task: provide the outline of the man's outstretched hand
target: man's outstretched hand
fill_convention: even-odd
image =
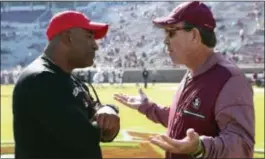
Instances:
[[[140,106],[148,103],[148,99],[147,97],[142,90],[143,89],[139,89],[139,95],[137,96],[130,96],[122,94],[114,94],[114,99],[119,102],[126,106],[131,107],[129,108],[135,109],[137,110]]]
[[[181,154],[192,154],[196,152],[198,148],[199,144],[199,137],[198,133],[195,132],[194,129],[188,129],[186,133],[186,137],[180,140],[173,139],[169,137],[166,135],[159,135],[150,138],[150,142],[164,150],[172,153]]]

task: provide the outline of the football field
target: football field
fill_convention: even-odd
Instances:
[[[121,127],[122,130],[128,129],[149,132],[165,133],[166,129],[161,126],[150,121],[144,116],[140,114],[136,111],[128,108],[120,104],[113,99],[113,93],[122,93],[132,95],[138,95],[138,87],[136,87],[135,84],[127,84],[122,88],[118,88],[114,86],[104,85],[104,87],[95,87],[102,102],[103,103],[109,103],[117,105],[120,109]],[[12,101],[12,95],[13,85],[2,85],[1,88],[1,143],[6,142],[13,142],[12,123],[12,111],[11,107]],[[254,95],[255,105],[256,129],[256,143],[255,148],[264,150],[264,89],[254,87],[255,97]],[[169,106],[178,84],[157,84],[153,87],[150,83],[148,89],[143,89],[144,91],[151,100],[157,103],[165,106]],[[122,131],[121,131],[117,139],[123,139]],[[255,157],[264,157],[264,155],[256,154]]]

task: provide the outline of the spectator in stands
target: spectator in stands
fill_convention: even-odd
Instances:
[[[52,18],[46,32],[49,42],[42,55],[38,58],[25,69],[14,88],[13,97],[14,132],[15,146],[15,158],[92,158],[102,159],[100,145],[100,141],[105,142],[111,142],[119,132],[120,126],[117,106],[109,105],[102,105],[98,99],[96,100],[89,94],[88,87],[77,78],[72,75],[72,70],[76,68],[83,68],[93,65],[93,58],[98,47],[94,39],[102,39],[106,34],[109,26],[106,24],[91,22],[83,13],[72,11],[65,11],[57,14]]]
[[[242,28],[239,32],[239,36],[240,36],[241,43],[245,42],[244,41],[245,34],[243,29]]]
[[[253,91],[251,86],[246,78],[234,64],[228,61],[220,54],[214,53],[214,48],[216,44],[216,37],[214,31],[216,23],[210,10],[204,3],[196,1],[182,3],[174,9],[168,17],[153,19],[154,24],[164,29],[166,33],[165,43],[168,47],[169,55],[172,61],[176,64],[183,64],[188,68],[187,72],[179,86],[171,107],[162,107],[150,101],[145,94],[140,90],[137,98],[130,96],[115,93],[114,98],[125,105],[137,110],[148,117],[147,118],[168,128],[168,135],[158,135],[149,140],[154,144],[158,146],[166,151],[166,158],[181,158],[181,159],[198,157],[209,158],[252,158],[255,141],[254,111],[253,100]]]
[[[145,68],[144,68],[142,74],[142,75],[144,82],[144,87],[146,90],[148,81],[149,71]]]

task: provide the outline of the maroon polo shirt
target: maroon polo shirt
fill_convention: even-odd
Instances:
[[[197,133],[199,134],[205,148],[204,158],[248,158],[253,157],[253,153],[255,141],[254,113],[253,92],[252,88],[245,76],[236,65],[225,59],[221,54],[217,53],[210,56],[205,63],[192,73],[187,72],[180,84],[170,107],[163,107],[153,103],[139,107],[139,112],[145,114],[148,118],[156,123],[160,123],[164,126],[168,128],[168,135],[173,138],[178,139],[183,139],[186,135],[186,130],[189,128],[194,128]],[[166,158],[179,158],[183,159],[192,157],[188,155],[174,154],[166,152]]]

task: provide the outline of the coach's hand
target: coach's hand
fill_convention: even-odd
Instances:
[[[188,129],[186,133],[186,137],[180,140],[173,139],[165,135],[159,135],[151,138],[150,141],[150,142],[166,151],[173,153],[180,154],[194,154],[194,153],[199,151],[203,151],[202,148],[199,143],[200,142],[198,133],[195,132],[194,129]]]
[[[142,90],[143,89],[139,89],[139,95],[137,96],[129,96],[122,94],[114,94],[114,99],[119,102],[133,109],[137,109],[142,105],[144,105],[148,103],[148,99],[147,97]]]
[[[115,132],[120,126],[120,118],[118,114],[111,108],[107,106],[104,106],[97,111],[95,115],[95,120],[96,120],[98,125],[101,129],[109,131],[113,130]]]

